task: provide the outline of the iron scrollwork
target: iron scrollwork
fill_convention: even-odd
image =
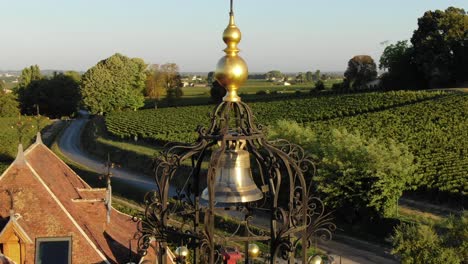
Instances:
[[[314,239],[331,239],[332,233],[336,228],[332,221],[331,213],[327,213],[321,200],[314,196],[311,181],[316,172],[314,164],[301,147],[284,140],[268,141],[264,135],[262,127],[256,125],[252,110],[244,102],[223,102],[215,107],[211,115],[211,123],[208,128],[198,127],[198,140],[191,145],[170,143],[155,161],[155,178],[157,189],[146,196],[146,210],[143,218],[139,220],[139,247],[143,253],[150,247],[153,240],[158,243],[160,263],[165,263],[168,244],[184,244],[193,250],[193,263],[206,262],[212,264],[220,261],[220,249],[226,240],[215,233],[215,225],[216,203],[214,199],[213,183],[220,160],[220,156],[226,149],[229,142],[242,140],[246,142],[246,148],[253,157],[251,163],[256,165],[254,180],[264,193],[262,201],[232,207],[245,216],[229,239],[248,242],[257,240],[269,243],[269,263],[275,263],[278,258],[289,260],[295,259],[295,250],[302,244],[301,260],[307,264],[306,249],[313,244]],[[171,182],[180,168],[184,169],[184,183],[178,190],[172,187]],[[261,231],[252,232],[252,221],[255,217],[265,220],[265,226],[260,227]],[[208,186],[209,200],[205,202],[200,201],[204,179]],[[261,210],[266,213],[254,216],[255,210]],[[243,224],[246,233],[238,232]],[[207,164],[207,169],[203,169],[201,164]]]

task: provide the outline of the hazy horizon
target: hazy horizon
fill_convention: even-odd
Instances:
[[[180,67],[181,72],[207,72],[213,70],[225,46],[220,37],[228,22],[229,0],[189,1],[178,0],[168,1],[92,1],[88,0],[63,2],[55,0],[14,2],[0,0],[0,4],[5,8],[1,18],[3,39],[0,43],[0,70],[19,70],[30,65],[37,64],[43,69],[70,70],[85,71],[100,61],[118,52],[130,57],[140,57],[148,63],[176,62]],[[356,1],[335,1],[331,4],[317,1],[298,0],[287,2],[259,0],[254,1],[234,0],[236,23],[243,33],[240,55],[247,61],[250,72],[266,72],[274,69],[286,72],[300,72],[319,69],[324,72],[341,72],[345,70],[349,59],[355,55],[364,54],[372,56],[377,64],[384,47],[383,42],[393,43],[399,40],[409,40],[417,25],[417,20],[426,10],[445,9],[449,6],[466,7],[468,1],[388,1],[382,2],[366,0]]]

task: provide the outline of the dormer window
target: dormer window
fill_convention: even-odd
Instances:
[[[71,253],[72,237],[49,237],[45,238],[36,238],[36,264],[71,264]]]

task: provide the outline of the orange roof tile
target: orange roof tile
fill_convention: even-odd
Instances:
[[[3,190],[14,190],[14,211],[22,216],[19,222],[26,232],[31,238],[57,236],[73,236],[73,252],[81,252],[73,255],[73,263],[101,263],[104,257],[109,263],[125,263],[131,260],[138,263],[137,246],[134,237],[136,230],[136,225],[129,216],[112,209],[110,225],[106,223],[106,214],[107,210],[104,200],[106,191],[102,189],[94,190],[43,144],[39,142],[33,145],[24,152],[26,163],[17,162],[12,164],[0,178],[0,201],[7,201],[11,198]],[[0,223],[9,216],[9,203],[0,203]],[[30,245],[26,252],[34,252],[34,245]],[[29,259],[30,263],[34,263],[34,259]]]

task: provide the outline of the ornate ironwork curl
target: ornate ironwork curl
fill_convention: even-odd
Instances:
[[[247,242],[254,239],[271,240],[270,249],[271,263],[275,263],[277,258],[290,259],[296,249],[301,243],[303,250],[302,257],[303,263],[307,262],[306,250],[315,238],[330,239],[336,227],[332,222],[331,213],[326,213],[320,199],[314,196],[311,181],[316,172],[314,163],[301,147],[284,140],[268,141],[263,133],[261,126],[255,125],[253,113],[247,104],[240,102],[222,102],[213,109],[210,126],[206,128],[199,126],[197,130],[199,136],[197,141],[193,144],[170,143],[155,161],[155,172],[156,190],[146,196],[147,206],[144,217],[139,221],[138,230],[141,235],[138,244],[143,251],[149,248],[153,239],[159,242],[160,256],[164,256],[168,243],[183,243],[194,250],[194,263],[206,262],[212,264],[219,260],[221,244],[225,239],[217,236],[215,232],[215,206],[213,186],[221,155],[226,149],[228,141],[246,140],[246,149],[251,153],[256,165],[254,180],[264,193],[263,200],[244,206],[233,206],[246,215],[232,235],[232,240]],[[250,210],[258,207],[269,212],[268,225],[260,228],[268,228],[269,231],[253,231],[251,227],[254,217]],[[181,166],[186,169],[184,184],[178,188],[171,188],[171,182]],[[208,187],[209,199],[208,203],[201,203],[200,197],[203,186],[202,179],[206,179]],[[245,226],[244,239],[239,237],[241,224]],[[208,169],[202,169],[202,163],[208,164]],[[169,192],[175,194],[169,198]],[[186,161],[191,161],[190,167]],[[173,221],[179,221],[178,226]],[[164,263],[164,257],[159,258]]]

